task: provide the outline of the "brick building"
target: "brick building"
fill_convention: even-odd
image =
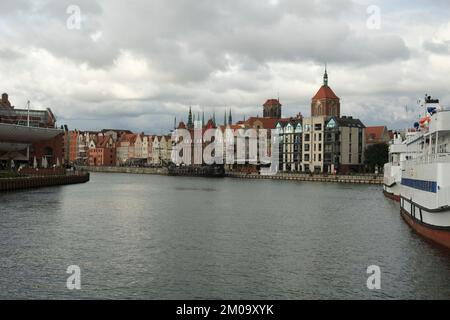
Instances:
[[[116,150],[115,143],[111,135],[106,136],[99,136],[96,142],[93,138],[90,143],[89,150],[88,162],[89,166],[116,166]]]

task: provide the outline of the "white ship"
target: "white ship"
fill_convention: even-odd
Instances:
[[[414,152],[418,157],[405,160],[402,165],[400,196],[401,215],[410,226],[420,234],[440,244],[450,248],[450,110],[444,110],[439,104],[439,100],[434,100],[427,96],[422,106],[425,110],[425,115],[415,127],[420,127],[420,134],[415,135],[406,140],[405,144],[408,152]]]
[[[413,137],[421,134],[420,130],[412,132],[408,131],[403,134],[399,132],[394,133],[394,137],[389,146],[389,162],[384,165],[384,178],[383,191],[385,196],[396,201],[400,201],[400,188],[402,176],[403,163],[407,160],[413,159],[417,157],[417,152],[414,150],[409,150],[406,141]]]

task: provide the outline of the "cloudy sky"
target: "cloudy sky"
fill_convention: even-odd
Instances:
[[[61,124],[66,123],[73,129],[128,128],[149,133],[162,133],[172,127],[174,116],[185,119],[190,104],[195,112],[215,113],[221,122],[225,109],[232,108],[235,120],[262,113],[261,106],[266,99],[280,97],[285,117],[301,112],[309,116],[311,98],[321,85],[324,65],[327,61],[331,87],[341,99],[342,113],[360,118],[366,125],[385,124],[392,128],[401,128],[413,122],[418,116],[417,100],[427,93],[441,98],[442,104],[450,107],[449,81],[450,69],[450,4],[448,0],[383,1],[347,0],[153,0],[149,1],[91,0],[1,0],[0,5],[0,90],[9,93],[11,102],[18,108],[24,108],[28,99],[34,108],[51,108]]]

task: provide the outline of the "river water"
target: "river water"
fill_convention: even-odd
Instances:
[[[450,299],[450,252],[416,235],[399,216],[399,205],[383,197],[380,186],[351,185],[282,181],[187,178],[145,175],[109,174],[92,174],[88,184],[38,189],[29,191],[0,194],[0,298],[65,299],[366,299]],[[81,290],[68,290],[66,284],[67,268],[72,265],[80,266],[81,274]],[[372,265],[380,266],[381,274],[381,290],[367,289],[367,268]]]

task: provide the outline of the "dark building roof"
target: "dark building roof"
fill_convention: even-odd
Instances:
[[[360,119],[356,119],[351,116],[343,116],[339,118],[337,118],[337,120],[339,125],[341,126],[354,127],[358,127],[365,128],[365,126],[361,121]]]
[[[120,134],[129,134],[133,133],[129,130],[113,129],[105,129],[101,130],[101,133],[112,132],[114,132]]]
[[[297,126],[297,124],[302,123],[302,118],[294,118],[293,117],[289,118],[279,119],[281,120],[277,122],[277,126],[279,123],[283,128],[289,124],[290,123],[293,127]]]
[[[348,127],[354,127],[365,128],[365,125],[360,121],[362,120],[354,118],[351,116],[343,116],[339,118],[335,117],[331,117],[327,122],[327,123],[332,119],[334,119],[337,123],[339,126]]]

